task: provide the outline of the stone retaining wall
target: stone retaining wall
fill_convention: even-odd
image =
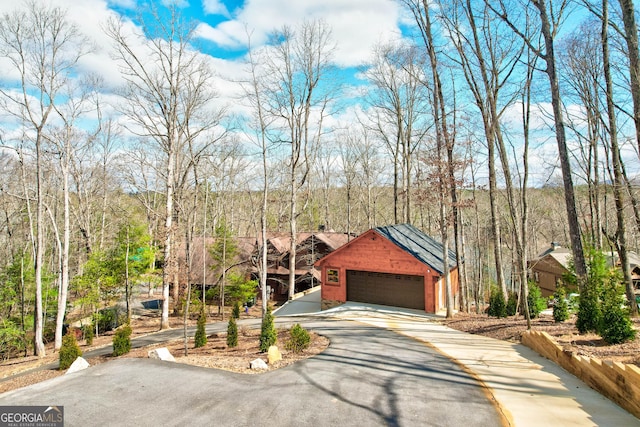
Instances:
[[[575,376],[640,419],[640,369],[635,365],[606,361],[602,361],[598,359],[575,355],[571,352],[562,349],[548,333],[539,331],[528,331],[522,334],[522,343],[546,358],[556,363]]]

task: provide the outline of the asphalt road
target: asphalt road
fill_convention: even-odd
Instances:
[[[460,369],[458,365],[422,343],[387,330],[354,322],[324,319],[301,322],[304,326],[330,338],[332,344],[323,353],[285,368],[261,374],[246,375],[148,359],[118,359],[69,375],[0,395],[0,405],[64,405],[65,426],[141,426],[174,425],[215,426],[463,426],[499,426],[502,419],[478,382]]]

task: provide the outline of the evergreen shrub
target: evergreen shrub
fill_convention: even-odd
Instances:
[[[92,324],[87,324],[89,325],[84,325],[82,328],[83,336],[85,340],[85,344],[89,346],[93,344],[93,340],[95,335],[94,330],[94,325]]]
[[[529,289],[527,297],[527,301],[529,309],[529,313],[531,318],[538,318],[540,314],[546,307],[546,302],[545,298],[543,298],[539,287],[536,283],[531,281],[529,284]]]
[[[491,287],[489,304],[488,313],[489,316],[501,318],[507,317],[507,313],[505,301],[502,291],[499,287],[495,285]]]
[[[602,297],[602,318],[601,327],[599,333],[606,343],[611,344],[620,344],[635,339],[636,332],[630,319],[629,309],[625,307],[624,292],[621,286],[614,282],[605,285]]]
[[[232,317],[236,319],[239,319],[240,317],[240,305],[239,301],[235,301],[232,312]]]
[[[130,325],[126,324],[116,330],[113,339],[113,355],[117,357],[123,355],[127,353],[131,350],[131,339],[132,329]]]
[[[260,352],[264,352],[268,351],[269,347],[276,344],[277,338],[277,332],[274,325],[274,319],[271,311],[271,307],[268,307],[266,312],[262,319],[260,341]]]
[[[291,328],[290,333],[290,338],[284,346],[289,350],[295,353],[299,353],[310,346],[311,339],[310,335],[307,330],[303,328],[300,324],[296,324]]]
[[[554,293],[553,316],[555,322],[557,323],[566,321],[569,317],[569,306],[566,297],[566,292],[563,286],[558,286]]]
[[[236,347],[238,344],[238,330],[236,320],[233,316],[229,319],[227,331],[227,337],[226,341],[228,347]]]
[[[204,346],[207,344],[206,325],[206,314],[204,310],[204,306],[203,305],[198,318],[196,332],[194,338],[194,344],[195,348],[199,348]]]
[[[64,370],[68,369],[73,363],[76,359],[82,355],[82,352],[76,340],[75,333],[70,329],[64,337],[63,336],[61,347],[59,353],[59,369]]]
[[[506,307],[506,312],[507,316],[513,316],[515,315],[517,311],[518,299],[518,294],[515,292],[509,292],[509,294]]]

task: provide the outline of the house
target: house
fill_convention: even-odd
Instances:
[[[448,250],[448,271],[444,270],[443,245],[408,223],[374,228],[362,234],[315,263],[316,268],[321,271],[322,282],[321,297],[323,310],[342,304],[347,301],[353,301],[418,309],[434,313],[445,307],[445,292],[444,275],[449,274],[453,295],[456,300],[459,292],[458,271],[455,251]]]
[[[553,295],[558,284],[562,282],[562,277],[569,272],[569,263],[572,258],[572,251],[559,245],[553,241],[549,247],[528,263],[529,265],[530,278],[536,282],[540,289],[543,297],[547,297]]]
[[[550,247],[545,250],[534,259],[528,262],[529,266],[530,278],[534,280],[540,288],[543,297],[553,296],[558,284],[562,283],[562,279],[564,275],[570,272],[569,268],[572,257],[572,250],[563,247],[556,243],[551,243]],[[632,280],[637,293],[640,293],[640,258],[635,252],[629,251],[628,254],[630,265]],[[617,253],[613,252],[606,255],[608,265],[619,267],[620,263],[619,258]]]
[[[326,232],[299,232],[296,240],[295,293],[300,292],[319,285],[321,280],[320,271],[315,269],[314,264],[317,260],[334,251],[345,244],[350,239],[346,233]],[[289,233],[269,233],[267,237],[267,285],[270,291],[270,299],[278,301],[286,301],[288,297],[290,262],[290,247],[291,239]],[[258,255],[258,245],[256,244],[254,256]]]
[[[343,245],[350,239],[346,233],[326,232],[302,232],[297,235],[296,251],[295,282],[295,292],[300,292],[319,285],[321,277],[319,271],[314,268],[314,262]],[[208,238],[194,237],[191,243],[190,249],[191,255],[190,268],[187,266],[185,244],[180,245],[178,250],[179,272],[178,279],[182,287],[186,289],[187,275],[192,286],[204,287],[209,288],[217,285],[221,276],[220,271],[214,271],[213,267],[217,264],[211,256],[210,250],[214,245],[216,240],[213,236]],[[270,299],[277,301],[284,301],[288,300],[290,246],[290,233],[267,233],[267,283]],[[237,254],[233,260],[228,260],[229,266],[234,265],[248,277],[258,278],[259,250],[259,241],[254,237],[234,237],[233,241],[237,248]],[[172,285],[172,295],[177,301],[178,295],[178,288]]]
[[[183,242],[178,247],[178,261],[179,273],[178,278],[181,286],[186,287],[188,275],[190,284],[193,286],[209,288],[218,284],[221,276],[221,271],[214,271],[214,267],[218,264],[211,255],[211,250],[214,246],[216,242],[216,237],[193,237],[189,248],[191,257],[188,266],[186,256],[186,248]],[[234,258],[227,261],[227,266],[236,265],[236,269],[242,272],[249,277],[252,273],[254,269],[251,262],[251,257],[254,250],[255,242],[255,238],[239,237],[234,237],[233,241],[236,248],[236,254]],[[178,298],[178,289],[174,287],[172,282],[173,298]]]

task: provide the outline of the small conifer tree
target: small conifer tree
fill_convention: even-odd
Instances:
[[[206,325],[206,314],[204,308],[204,304],[200,311],[197,323],[197,327],[196,332],[194,338],[194,344],[195,348],[199,348],[204,346],[207,344]]]
[[[76,359],[82,355],[82,352],[78,345],[75,335],[70,329],[63,338],[61,346],[59,353],[59,369],[64,370],[68,369],[73,363]]]
[[[629,310],[624,305],[624,292],[621,286],[619,286],[617,282],[613,281],[604,286],[602,302],[602,317],[601,328],[599,333],[607,344],[620,344],[634,339],[637,334],[630,319]]]
[[[232,317],[236,319],[239,319],[240,317],[240,305],[239,301],[235,301],[232,312]]]
[[[131,349],[131,341],[130,337],[132,333],[132,329],[130,325],[127,324],[117,329],[113,338],[113,355],[117,357],[118,356],[128,353]]]
[[[238,344],[238,330],[236,320],[232,315],[228,323],[227,333],[227,337],[226,341],[228,347],[236,347]]]
[[[90,346],[93,344],[93,340],[95,335],[94,332],[94,328],[93,324],[88,324],[90,325],[86,325],[82,328],[84,337],[86,344],[86,345]]]
[[[501,318],[507,317],[507,313],[505,301],[502,291],[499,287],[494,285],[491,288],[489,304],[488,313],[489,316]]]
[[[513,316],[515,315],[517,311],[518,299],[518,294],[515,292],[509,292],[509,296],[507,302],[506,308],[506,312],[507,316]]]
[[[529,313],[531,318],[538,318],[540,313],[546,308],[546,300],[542,296],[539,286],[534,282],[529,282],[529,291],[527,297],[527,301],[529,309]]]
[[[296,324],[291,328],[290,333],[290,337],[285,345],[287,349],[295,353],[299,353],[305,349],[310,345],[311,339],[310,335],[300,324]]]
[[[260,351],[264,352],[268,351],[269,347],[275,344],[277,340],[277,332],[274,325],[274,319],[271,311],[271,307],[268,307],[266,312],[262,320],[260,340]]]
[[[558,286],[554,294],[553,317],[556,323],[562,322],[566,321],[569,317],[569,310],[568,303],[566,297],[566,292],[563,286]]]
[[[594,249],[590,249],[587,254],[587,262],[588,272],[586,282],[580,291],[579,300],[579,304],[576,323],[576,327],[581,334],[588,332],[597,332],[601,330],[602,313],[600,300],[604,283],[608,280],[610,273],[604,254],[600,251]]]

